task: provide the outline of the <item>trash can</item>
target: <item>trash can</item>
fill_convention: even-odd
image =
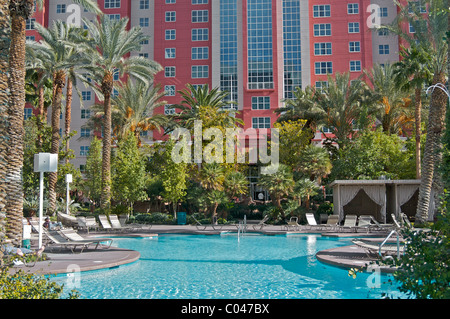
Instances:
[[[178,212],[177,215],[177,224],[180,225],[185,225],[186,223],[186,212]]]
[[[22,242],[22,247],[25,248],[30,249],[31,244],[30,243],[30,239],[23,239]]]

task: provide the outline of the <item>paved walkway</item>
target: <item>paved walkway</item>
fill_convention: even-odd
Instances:
[[[37,262],[33,267],[21,266],[12,267],[10,271],[21,270],[38,274],[57,274],[66,273],[74,271],[84,271],[111,268],[137,261],[140,257],[140,253],[136,251],[118,248],[113,246],[109,248],[101,247],[95,250],[90,248],[85,250],[81,253],[78,252],[72,253],[68,250],[51,250],[47,248],[44,253],[48,256],[48,261]],[[217,235],[224,231],[237,232],[237,227],[233,225],[227,225],[223,227],[211,226],[205,227],[198,227],[190,225],[153,225],[152,227],[146,226],[132,232],[121,232],[117,233],[105,232],[93,232],[83,235],[92,237],[105,236],[112,238],[115,236],[138,237],[143,237],[156,236],[167,233]],[[339,267],[352,268],[356,268],[367,266],[372,260],[365,254],[364,250],[354,245],[320,251],[315,255],[321,262],[328,263]],[[259,232],[268,235],[295,235],[311,233],[320,233],[319,231],[303,230],[287,230],[280,226],[267,226],[260,230],[256,227],[255,231],[252,225],[249,225],[248,232]],[[383,234],[377,233],[337,233],[325,232],[321,236],[350,237],[371,237],[375,240],[381,241]]]

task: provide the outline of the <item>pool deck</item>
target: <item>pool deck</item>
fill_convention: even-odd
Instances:
[[[60,250],[47,248],[44,252],[49,260],[38,262],[32,267],[23,265],[11,267],[12,272],[20,270],[42,275],[57,274],[63,274],[75,271],[87,271],[112,268],[132,263],[140,259],[140,253],[136,251],[114,247],[114,243],[110,248],[100,247],[96,249],[87,248],[81,254],[78,249],[73,253],[67,249]],[[84,233],[85,237],[96,237],[100,236],[109,238],[120,237],[146,237],[157,238],[159,234],[192,234],[217,235],[223,232],[237,232],[237,226],[227,225],[221,228],[213,227],[200,228],[190,225],[153,225],[152,227],[146,226],[131,232],[107,232],[103,231]],[[348,268],[363,268],[375,260],[368,257],[363,249],[354,245],[350,245],[317,252],[316,256],[319,261],[339,267]],[[312,231],[308,229],[290,230],[283,229],[282,226],[266,226],[261,230],[255,229],[249,224],[247,233],[261,233],[267,235],[277,235],[296,236],[314,233],[332,237],[363,237],[369,240],[380,242],[385,237],[386,233],[373,232],[369,233],[330,232]],[[381,269],[382,272],[391,272],[393,269]],[[32,241],[32,245],[38,244]]]

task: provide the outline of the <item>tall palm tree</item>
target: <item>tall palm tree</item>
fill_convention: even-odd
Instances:
[[[74,69],[83,66],[82,55],[72,46],[67,45],[67,42],[78,38],[81,29],[73,26],[69,26],[60,20],[56,20],[51,27],[47,29],[37,23],[35,26],[42,39],[40,42],[28,42],[29,46],[35,53],[42,65],[42,69],[46,71],[48,76],[52,78],[53,82],[52,113],[51,119],[52,127],[52,136],[51,153],[58,154],[60,145],[60,119],[63,95],[63,90],[68,77],[73,78]],[[56,194],[57,172],[49,173],[49,210],[52,214],[56,208]]]
[[[321,179],[326,176],[331,172],[332,165],[329,154],[326,149],[310,144],[301,152],[300,159],[299,163],[303,164],[297,169],[308,177],[311,181],[315,181],[319,184],[321,183]]]
[[[136,137],[139,145],[140,143],[140,133],[155,129],[162,130],[169,120],[165,115],[159,114],[153,114],[154,109],[167,103],[162,99],[165,93],[160,90],[160,86],[149,85],[139,81],[133,81],[130,77],[125,84],[120,85],[117,89],[118,95],[112,99],[112,115],[115,126],[115,130],[120,131],[118,136],[123,136],[128,132],[132,132]]]
[[[10,32],[8,5],[8,0],[0,0],[0,243],[5,233],[3,227],[6,222],[4,211],[6,204],[6,177],[7,159],[6,155],[7,147],[7,123],[8,91],[8,64],[9,54]]]
[[[383,65],[375,64],[371,70],[365,70],[364,73],[367,77],[379,99],[375,102],[375,106],[379,108],[377,116],[381,124],[383,131],[389,134],[397,134],[402,128],[406,128],[412,120],[409,115],[408,108],[410,101],[406,92],[398,90],[395,81],[395,72],[396,68],[390,63]]]
[[[395,63],[395,79],[397,87],[405,91],[414,90],[415,118],[415,139],[416,145],[415,149],[416,159],[416,178],[421,179],[421,140],[422,91],[424,85],[428,85],[431,83],[432,75],[430,69],[430,61],[431,57],[427,48],[422,48],[414,44],[412,47],[401,49],[400,54],[402,58],[399,62]]]
[[[83,19],[91,39],[84,44],[87,52],[85,59],[91,62],[90,65],[85,67],[92,81],[84,81],[92,86],[98,97],[104,104],[102,170],[102,188],[101,207],[106,210],[110,209],[111,193],[111,129],[112,125],[111,118],[111,96],[113,91],[114,81],[114,74],[117,70],[120,75],[127,74],[147,84],[151,82],[154,74],[162,70],[162,67],[157,63],[146,58],[134,56],[130,57],[125,57],[133,51],[139,51],[141,47],[140,43],[148,38],[142,32],[141,27],[133,27],[129,30],[127,30],[129,19],[125,18],[118,20],[111,20],[108,16],[103,16],[98,20],[94,22]]]
[[[22,233],[23,197],[23,191],[21,175],[23,163],[23,138],[24,134],[23,121],[23,113],[25,101],[25,42],[26,36],[25,32],[26,20],[30,18],[34,11],[34,3],[41,7],[44,5],[44,0],[9,0],[9,15],[11,19],[11,37],[9,60],[9,76],[8,85],[11,93],[9,101],[8,113],[9,119],[8,138],[9,136],[9,147],[7,151],[8,164],[7,165],[7,173],[8,193],[6,209],[8,217],[8,237],[12,239],[13,244],[20,244]],[[100,13],[97,3],[93,0],[73,0],[75,3],[82,4],[86,9]]]
[[[443,131],[445,126],[445,115],[449,97],[448,92],[445,87],[448,55],[448,44],[446,36],[448,29],[448,2],[445,0],[424,0],[420,2],[421,6],[426,6],[426,13],[421,12],[419,6],[405,6],[397,0],[395,2],[399,9],[399,13],[393,24],[389,28],[398,34],[410,44],[418,43],[422,47],[428,48],[431,56],[430,66],[430,70],[433,75],[430,89],[431,93],[427,132],[424,155],[422,162],[422,172],[416,216],[417,223],[423,223],[428,220],[429,214],[430,201],[434,200],[438,204],[437,198],[443,191],[441,178],[437,168],[439,166],[442,156],[442,147],[441,143]],[[411,34],[404,32],[402,26],[407,22],[414,28],[415,32]],[[435,199],[431,198],[431,191],[433,187],[436,195]]]
[[[217,213],[217,208],[221,200],[225,196],[222,196],[222,192],[224,191],[225,171],[224,167],[222,165],[215,163],[208,164],[203,165],[200,172],[199,177],[199,181],[201,186],[208,192],[207,196],[213,205],[212,210],[212,216],[214,221]]]

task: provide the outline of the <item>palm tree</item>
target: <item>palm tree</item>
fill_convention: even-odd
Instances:
[[[311,181],[315,181],[319,184],[321,183],[321,179],[326,176],[331,172],[332,165],[329,154],[326,149],[310,144],[301,153],[299,162],[303,164],[297,169],[308,177]]]
[[[108,16],[103,16],[98,20],[94,22],[83,19],[91,38],[84,46],[87,52],[85,59],[92,63],[85,67],[91,81],[85,79],[85,83],[90,84],[96,93],[98,98],[104,102],[103,138],[102,167],[102,189],[101,208],[109,211],[111,196],[111,129],[112,125],[111,116],[111,97],[113,90],[114,83],[113,81],[115,72],[119,72],[119,75],[127,74],[147,84],[147,85],[153,80],[153,75],[163,69],[158,63],[142,57],[133,56],[129,58],[125,57],[133,51],[139,51],[141,47],[141,42],[147,39],[140,27],[133,27],[127,31],[128,18],[123,18],[119,20],[111,20]]]
[[[243,195],[248,193],[249,187],[249,182],[245,176],[245,175],[238,171],[232,171],[225,175],[224,185],[226,193],[230,196],[231,199],[237,198],[238,196]]]
[[[74,69],[83,66],[83,61],[80,52],[76,52],[73,46],[69,46],[65,43],[80,36],[75,33],[79,33],[82,29],[67,25],[63,22],[57,19],[51,27],[47,29],[38,24],[34,25],[43,39],[39,42],[32,42],[28,43],[30,48],[34,51],[36,56],[42,65],[42,70],[46,70],[48,76],[52,78],[53,82],[52,113],[51,119],[52,127],[52,136],[51,153],[55,154],[59,154],[60,138],[60,117],[62,104],[63,92],[67,77],[73,78]],[[52,214],[56,208],[56,192],[57,172],[49,173],[49,210]],[[70,92],[73,89],[69,88]]]
[[[223,197],[220,193],[224,191],[225,171],[224,167],[217,163],[208,163],[203,165],[200,171],[199,176],[199,182],[202,187],[208,192],[207,196],[213,205],[212,210],[212,217],[214,221],[217,213],[217,208]]]
[[[359,79],[350,82],[350,73],[336,73],[335,78],[328,74],[328,86],[320,91],[316,91],[314,98],[318,106],[326,113],[326,117],[323,123],[327,127],[332,129],[337,143],[341,148],[349,140],[354,132],[354,124],[356,120],[360,119],[362,113],[371,114],[373,111],[371,107],[372,103],[370,91],[366,84]]]
[[[283,164],[279,164],[278,170],[275,173],[271,174],[262,175],[258,182],[259,186],[268,191],[272,200],[273,204],[279,209],[284,220],[285,214],[282,208],[281,203],[282,198],[292,192],[295,183],[293,178],[293,174],[291,168]]]
[[[3,227],[6,222],[5,217],[7,216],[3,213],[6,205],[6,185],[5,180],[6,176],[7,160],[6,154],[7,148],[7,117],[8,95],[8,59],[9,53],[10,31],[8,5],[8,1],[4,0],[0,0],[0,243],[5,233]]]
[[[7,153],[8,162],[7,166],[8,194],[6,209],[8,217],[8,236],[12,241],[16,245],[20,244],[22,231],[23,199],[23,189],[22,185],[21,174],[23,163],[23,138],[24,134],[23,121],[23,113],[25,101],[25,42],[26,36],[25,32],[26,20],[30,18],[34,11],[34,3],[42,7],[44,0],[9,0],[9,15],[11,19],[11,37],[9,60],[9,79],[8,84],[11,95],[10,95],[8,112],[9,120],[8,134],[9,140],[9,147]],[[92,0],[74,0],[74,2],[82,4],[86,9],[100,11],[96,3]]]
[[[202,113],[205,113],[205,109],[208,109],[208,114],[216,113],[217,117],[214,121],[217,121],[220,117],[220,123],[214,123],[219,127],[233,127],[237,124],[243,124],[243,122],[234,116],[238,112],[228,107],[235,103],[226,99],[229,94],[228,92],[223,92],[216,88],[210,90],[208,85],[200,86],[197,88],[190,84],[186,84],[186,89],[177,92],[183,97],[182,103],[172,106],[176,109],[180,109],[180,112],[173,115],[173,118],[176,122],[176,124],[188,129],[193,129],[194,125],[194,121],[202,119]],[[209,127],[208,123],[203,123],[204,128]]]
[[[427,48],[422,48],[414,44],[411,48],[402,48],[400,54],[403,59],[395,64],[395,79],[397,87],[405,91],[409,91],[414,88],[415,118],[415,139],[416,145],[415,149],[416,159],[416,178],[421,179],[421,133],[422,97],[422,87],[431,83],[432,75],[430,71],[430,63],[431,57]]]
[[[304,128],[310,128],[314,134],[315,133],[319,124],[323,123],[326,118],[327,114],[314,100],[315,91],[312,87],[308,86],[303,90],[299,87],[293,92],[294,98],[285,100],[285,106],[275,110],[275,113],[280,114],[279,118],[276,120],[279,122],[283,122],[291,120],[295,121],[299,119],[303,119],[307,121]]]
[[[396,134],[407,128],[412,120],[408,111],[410,103],[407,93],[403,91],[399,91],[395,83],[395,73],[396,69],[393,65],[388,63],[382,66],[378,64],[373,66],[372,70],[365,70],[364,72],[372,86],[375,93],[379,99],[375,102],[375,106],[379,109],[377,116],[385,133],[392,134]]]
[[[417,223],[425,223],[428,219],[430,201],[434,200],[438,203],[437,199],[443,191],[441,177],[437,169],[440,163],[442,156],[442,136],[445,125],[445,114],[449,98],[449,94],[445,87],[448,55],[448,44],[446,36],[448,29],[448,5],[446,0],[425,0],[421,2],[421,6],[426,6],[426,13],[421,12],[419,6],[403,6],[398,0],[394,0],[399,9],[399,13],[393,24],[389,28],[398,34],[410,44],[418,43],[421,46],[429,49],[431,59],[430,64],[430,70],[433,75],[431,86],[431,98],[428,121],[427,135],[424,154],[422,162],[422,172],[417,211],[415,216]],[[404,32],[402,26],[407,22],[414,28],[415,32],[411,34]],[[433,187],[436,195],[435,199],[431,199],[431,191]]]
[[[138,141],[138,145],[140,145],[140,133],[157,129],[161,131],[167,123],[168,119],[165,115],[159,114],[153,114],[153,110],[167,103],[162,99],[166,93],[160,91],[160,86],[149,85],[139,81],[132,81],[129,77],[128,81],[117,88],[118,95],[112,99],[112,117],[117,119],[114,122],[116,126],[114,130],[119,131],[119,136],[123,136],[128,132],[132,132],[136,137]]]

